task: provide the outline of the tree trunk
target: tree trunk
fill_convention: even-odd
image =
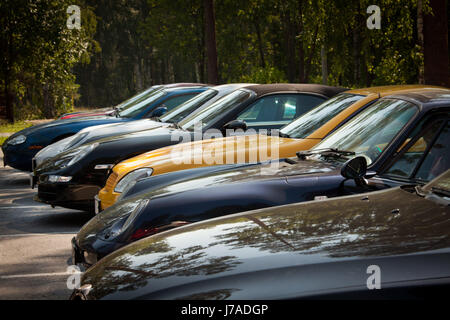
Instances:
[[[424,26],[423,30],[424,34],[424,76],[425,84],[450,87],[449,51],[448,44],[448,30],[447,5],[446,0],[430,0],[430,5],[434,15],[429,14],[424,16]]]
[[[142,76],[140,63],[140,59],[138,58],[137,58],[134,64],[134,68],[135,84],[135,92],[139,92],[142,90],[143,86],[143,81]]]
[[[290,82],[294,82],[295,80],[295,37],[293,25],[291,17],[289,11],[287,11],[284,18],[286,27],[286,32],[287,54],[287,71],[288,81]]]
[[[14,114],[13,105],[10,92],[9,91],[9,78],[7,75],[4,80],[4,94],[6,113],[6,117],[9,122],[14,123],[15,119],[14,118]]]
[[[419,50],[422,55],[423,58],[424,54],[424,43],[423,22],[423,0],[418,0],[417,3],[417,32],[418,44],[420,48]],[[419,67],[419,71],[418,80],[419,84],[424,84],[424,65],[423,60]]]
[[[217,48],[216,43],[215,26],[214,5],[213,0],[204,0],[205,31],[205,37],[206,47],[208,83],[214,84],[218,84],[219,81],[218,78]]]
[[[266,65],[265,60],[261,33],[259,21],[260,20],[256,19],[255,18],[254,23],[257,35],[259,52],[260,53],[260,57],[261,67],[264,68],[265,68]]]
[[[309,76],[311,68],[312,60],[314,53],[315,53],[318,36],[318,26],[316,26],[316,27],[313,38],[314,38],[314,41],[312,45],[311,50],[306,61],[305,73],[304,77],[304,81],[307,83],[309,80]]]
[[[326,46],[324,45],[322,45],[321,52],[321,58],[322,76],[322,84],[327,85],[328,83],[328,72],[327,57]]]
[[[300,36],[298,58],[299,56],[299,82],[301,83],[305,82],[305,74],[304,57],[305,57],[303,45],[303,40],[301,36],[301,35],[303,31],[303,0],[299,0],[298,3],[298,13],[299,17],[298,28],[298,35]]]

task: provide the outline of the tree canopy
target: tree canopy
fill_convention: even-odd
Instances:
[[[380,9],[380,29],[368,29],[367,20],[371,15],[366,9],[374,3],[368,0],[259,0],[239,1],[185,0],[181,1],[165,0],[82,0],[74,3],[81,7],[82,26],[80,30],[66,28],[67,8],[74,1],[64,0],[7,0],[0,3],[2,32],[0,37],[2,50],[1,73],[2,96],[4,101],[14,103],[16,114],[34,113],[38,116],[53,116],[72,107],[74,103],[86,107],[105,107],[114,105],[150,85],[175,82],[251,82],[262,83],[285,82],[311,82],[350,87],[427,82],[427,73],[424,69],[424,52],[436,53],[435,49],[424,49],[436,42],[433,36],[441,42],[448,38],[448,6],[446,0],[378,0],[377,5]],[[440,78],[448,77],[448,41],[439,47],[440,58],[435,56],[426,63],[441,62],[434,70],[444,70]],[[435,20],[440,22],[439,28],[433,27]],[[440,10],[433,13],[433,6]],[[449,85],[448,80],[439,83]]]

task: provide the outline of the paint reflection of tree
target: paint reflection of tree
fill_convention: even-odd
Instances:
[[[224,300],[230,298],[234,291],[235,292],[241,290],[239,289],[222,289],[218,290],[215,290],[206,292],[198,293],[178,298],[175,300]]]
[[[251,216],[247,224],[233,225],[215,238],[219,241],[210,245],[226,245],[233,249],[251,247],[270,252],[295,251],[304,254],[310,254],[319,253],[334,257],[390,255],[432,250],[450,246],[450,212],[448,207],[439,206],[429,201],[401,190],[392,190],[387,194],[374,194],[369,196],[370,201],[363,201],[360,197],[341,199],[337,201],[327,201],[292,207],[274,208],[267,211],[277,214],[256,214]],[[393,209],[400,209],[400,214],[391,213]]]
[[[224,272],[232,268],[239,263],[234,256],[228,256],[212,257],[207,255],[204,251],[206,247],[195,245],[189,246],[179,250],[168,245],[162,238],[161,240],[150,243],[144,241],[130,247],[134,249],[128,251],[120,250],[121,252],[110,260],[106,267],[99,268],[98,272],[90,272],[88,276],[84,279],[83,283],[95,283],[95,296],[104,297],[115,292],[133,291],[147,285],[151,286],[151,280],[173,276],[209,275]],[[137,258],[144,263],[137,262]]]

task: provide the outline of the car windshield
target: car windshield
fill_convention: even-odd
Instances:
[[[394,138],[418,111],[416,106],[406,101],[393,99],[383,99],[370,106],[341,127],[312,149],[312,151],[331,149],[353,152],[366,158],[368,165],[374,162]]]
[[[121,111],[125,110],[134,105],[135,102],[139,99],[145,96],[148,96],[149,94],[162,88],[161,84],[156,86],[153,86],[137,94],[123,102],[122,102],[114,107],[114,109]]]
[[[202,128],[209,126],[215,122],[216,118],[223,115],[245,101],[253,95],[251,91],[240,89],[225,96],[217,101],[201,112],[195,115],[189,116],[180,122],[179,125],[184,129],[194,131],[194,126],[198,123],[202,123]]]
[[[445,196],[450,197],[450,169],[445,172],[431,181],[422,188],[422,191],[427,192],[434,192],[432,193],[447,195]]]
[[[118,113],[119,117],[130,118],[131,118],[137,115],[143,111],[146,107],[167,94],[165,90],[161,89],[159,90],[153,91],[143,96],[135,101],[132,106],[128,107],[127,109],[120,112]]]
[[[214,89],[209,89],[189,100],[168,112],[162,117],[159,119],[163,122],[172,122],[176,123],[180,121],[187,116],[199,108],[203,104],[211,99],[218,94],[218,91]]]
[[[307,137],[327,122],[349,106],[365,97],[366,96],[343,93],[324,102],[293,121],[282,128],[280,131],[283,135],[292,138],[303,139]]]

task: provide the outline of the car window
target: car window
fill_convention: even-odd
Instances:
[[[415,178],[425,181],[429,181],[433,179],[445,171],[450,167],[450,153],[448,148],[448,144],[450,140],[450,133],[449,122],[447,122],[446,126],[441,132],[438,138],[428,153],[416,174]]]
[[[278,95],[272,95],[260,98],[238,115],[237,119],[250,123],[261,122],[289,122],[296,117],[310,110],[315,106],[325,100],[324,98],[310,95],[290,94],[280,94]]]
[[[161,121],[166,122],[170,121],[171,122],[178,122],[199,108],[208,101],[217,95],[218,91],[211,88],[199,94],[168,112],[163,116],[161,117]]]
[[[418,165],[420,164],[425,154],[430,148],[434,141],[436,136],[441,129],[445,119],[427,118],[418,124],[399,149],[399,153],[401,154],[395,162],[386,170],[385,174],[392,176],[404,178],[411,178]],[[430,154],[425,157],[429,158]],[[429,180],[427,177],[425,180]]]
[[[302,139],[307,137],[342,111],[356,102],[364,98],[362,95],[355,95],[343,93],[323,102],[319,105],[306,112],[305,114],[297,115],[295,120],[283,127],[280,131],[284,134],[292,138]]]
[[[194,93],[191,93],[193,94],[186,94],[170,98],[168,98],[165,102],[164,100],[164,105],[166,106],[168,111],[169,111],[180,105],[185,102],[191,99],[198,94]]]
[[[410,120],[418,112],[418,108],[413,104],[402,100],[390,99],[384,99],[378,101],[364,110],[325,139],[314,147],[313,150],[333,148],[353,152],[366,158],[368,165],[372,163],[380,156],[383,151]]]
[[[132,106],[122,111],[120,111],[119,115],[120,117],[131,118],[138,115],[139,114],[144,111],[147,107],[155,102],[159,99],[167,94],[165,90],[161,89],[151,93],[147,97],[146,95],[137,100]]]
[[[217,120],[219,118],[233,110],[237,106],[245,102],[246,100],[251,98],[255,94],[251,91],[243,89],[239,89],[223,97],[215,102],[199,113],[194,115],[190,115],[178,123],[184,129],[193,131],[194,127],[197,123],[201,123],[201,128],[208,127],[214,124]]]

